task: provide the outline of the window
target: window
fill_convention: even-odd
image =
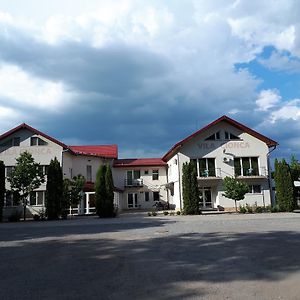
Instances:
[[[20,137],[14,137],[13,140],[13,146],[20,146]]]
[[[153,170],[152,173],[152,180],[158,180],[159,178],[159,170]]]
[[[127,170],[126,176],[125,183],[127,186],[134,186],[134,185],[138,186],[142,185],[141,182],[143,181],[139,180],[140,178],[141,173],[140,170]]]
[[[244,157],[240,158],[236,158],[234,159],[234,163],[235,175],[238,176],[259,176],[258,157]]]
[[[45,195],[44,191],[34,191],[30,194],[29,201],[30,205],[33,206],[43,206],[44,204],[44,193]]]
[[[153,201],[159,201],[160,199],[160,197],[159,192],[153,192]]]
[[[259,185],[249,185],[249,193],[256,194],[261,194],[261,186]]]
[[[149,192],[145,192],[145,201],[148,202],[149,200]]]
[[[225,131],[225,140],[239,140],[241,139],[237,136],[229,132]]]
[[[42,146],[47,145],[47,142],[46,142],[40,138],[38,137],[31,137],[31,140],[30,145],[33,146]]]
[[[149,173],[148,169],[147,171],[146,169],[144,172],[145,175],[148,175]]]
[[[129,193],[127,197],[128,204],[128,208],[137,208],[138,206],[137,194],[135,193]]]
[[[49,165],[40,165],[39,168],[43,175],[47,175],[48,173]]]
[[[198,163],[197,166],[197,172],[199,177],[215,177],[216,175],[215,162],[215,158],[202,158],[200,159],[195,159],[191,161],[195,161],[193,162]]]
[[[205,139],[206,140],[220,140],[220,131],[219,131],[215,133]]]
[[[14,171],[14,166],[7,166],[6,169],[6,177],[10,177],[12,173],[13,169]]]
[[[88,182],[92,182],[92,166],[91,165],[87,165],[86,172],[87,170],[87,180]]]

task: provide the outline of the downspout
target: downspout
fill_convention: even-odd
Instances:
[[[275,145],[273,149],[272,149],[267,153],[267,157],[268,173],[268,178],[269,188],[271,200],[271,206],[274,206],[275,204],[275,200],[272,183],[271,173],[270,162],[270,158],[269,158],[271,153],[276,149],[277,145]]]
[[[70,150],[68,149],[63,149],[61,155],[61,164],[63,176],[63,178],[65,174],[66,175],[64,172],[63,165],[63,153],[67,152]]]

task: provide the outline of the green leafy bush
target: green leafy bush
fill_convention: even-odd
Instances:
[[[176,213],[177,215],[181,215],[181,211],[177,211]]]
[[[246,203],[246,208],[248,213],[253,213],[253,209],[250,205]]]
[[[169,213],[168,211],[164,211],[163,213],[165,216],[170,214]]]
[[[247,210],[244,206],[240,206],[239,208],[239,212],[243,214],[244,214],[248,211]]]
[[[154,210],[152,213],[152,216],[157,216],[157,214]]]

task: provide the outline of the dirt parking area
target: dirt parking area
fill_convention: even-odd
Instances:
[[[124,214],[115,219],[81,218],[63,221],[6,223],[0,224],[0,269],[1,275],[0,286],[1,294],[0,299],[240,299],[300,299],[300,214],[277,214],[192,216],[164,216],[148,217],[145,212],[135,214]]]

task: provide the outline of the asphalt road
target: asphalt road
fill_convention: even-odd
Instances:
[[[0,224],[0,299],[171,299],[300,299],[300,214],[219,215],[215,216],[174,216],[148,217],[145,212],[136,214],[126,214],[114,219],[103,220],[92,217],[64,221],[5,223]]]

